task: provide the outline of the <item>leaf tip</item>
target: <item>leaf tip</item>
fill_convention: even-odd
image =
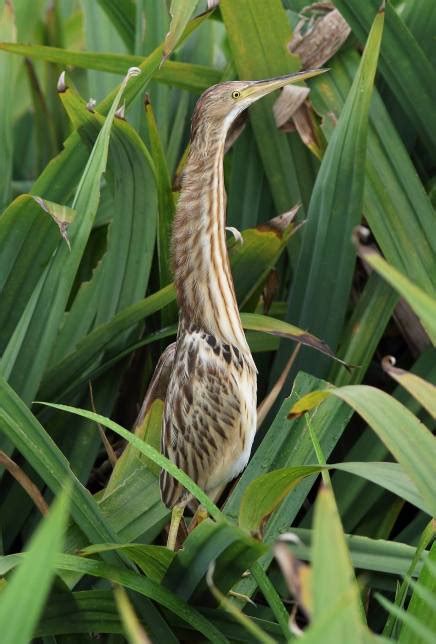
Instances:
[[[115,117],[122,120],[126,120],[125,117],[125,108],[126,106],[124,101],[123,103],[115,112]]]
[[[88,101],[86,105],[87,110],[92,113],[94,113],[94,109],[96,105],[97,102],[96,99],[95,99],[91,97]]]
[[[59,77],[57,84],[57,92],[59,93],[63,93],[65,92],[67,88],[66,81],[66,74],[65,70],[63,71],[62,71]]]
[[[142,70],[138,67],[132,66],[134,67],[130,67],[127,72],[127,78],[129,79],[133,77],[135,77],[141,74],[142,72]]]

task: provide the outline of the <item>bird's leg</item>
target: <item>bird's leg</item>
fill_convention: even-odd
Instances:
[[[171,519],[168,535],[167,544],[167,549],[174,551],[176,550],[177,540],[180,525],[182,521],[184,512],[186,505],[186,501],[182,501],[174,506],[172,510]]]

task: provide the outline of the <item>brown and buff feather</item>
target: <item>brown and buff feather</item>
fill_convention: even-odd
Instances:
[[[225,197],[223,165],[225,139],[230,123],[226,101],[230,96],[233,85],[229,83],[207,91],[199,100],[192,121],[191,148],[184,174],[172,235],[173,266],[180,316],[175,358],[165,401],[161,446],[162,452],[209,494],[241,473],[248,460],[256,428],[256,369],[242,328],[226,249],[225,230]],[[189,496],[181,485],[166,472],[162,471],[160,481],[162,499],[168,507],[187,500]]]

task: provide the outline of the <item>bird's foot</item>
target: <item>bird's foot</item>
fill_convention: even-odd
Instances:
[[[195,512],[191,521],[189,525],[188,531],[189,535],[201,522],[208,518],[208,513],[206,509],[201,505],[200,505]]]

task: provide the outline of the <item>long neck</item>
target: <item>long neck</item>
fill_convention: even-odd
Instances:
[[[224,341],[239,346],[243,351],[248,349],[239,314],[229,264],[225,238],[226,204],[223,170],[224,140],[219,136],[209,138],[202,148],[193,145],[186,166],[173,229],[172,241],[173,261],[176,288],[182,323],[193,324]]]

